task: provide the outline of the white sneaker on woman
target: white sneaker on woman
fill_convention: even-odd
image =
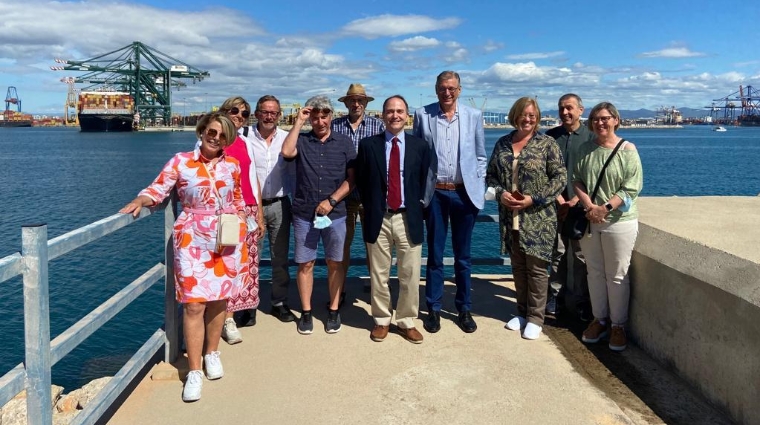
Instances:
[[[538,339],[542,331],[542,327],[530,322],[526,325],[522,334],[522,338],[530,340],[534,340]]]
[[[222,329],[222,337],[227,343],[231,345],[236,344],[242,342],[242,337],[241,333],[237,327],[235,322],[233,318],[227,318]]]
[[[186,380],[183,390],[182,397],[183,401],[187,402],[198,401],[201,397],[201,393],[203,382],[203,372],[200,370],[191,370],[188,374]]]
[[[511,330],[519,330],[525,327],[527,322],[525,318],[520,316],[514,316],[505,326],[505,328]]]
[[[223,377],[224,373],[222,365],[220,358],[220,351],[212,351],[211,353],[204,355],[204,364],[206,371],[206,375],[207,379],[212,380],[218,379]]]

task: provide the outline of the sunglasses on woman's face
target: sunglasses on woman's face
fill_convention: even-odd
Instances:
[[[246,119],[250,117],[250,111],[246,110],[242,110],[242,111],[237,107],[233,107],[229,110],[228,114],[232,116],[238,115],[239,112],[245,120]]]
[[[220,132],[215,129],[209,129],[211,128],[207,129],[206,130],[206,135],[211,138],[217,138],[217,135],[220,140],[226,140],[226,137],[224,133]]]

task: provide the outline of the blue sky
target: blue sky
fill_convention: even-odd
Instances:
[[[503,2],[403,1],[307,1],[229,2],[144,0],[131,2],[0,0],[0,91],[15,85],[26,112],[61,114],[67,88],[60,78],[79,75],[71,71],[51,71],[55,58],[83,60],[139,41],[211,73],[211,77],[174,93],[175,112],[204,110],[232,95],[241,95],[253,102],[263,94],[275,94],[284,104],[301,103],[314,94],[326,94],[336,102],[352,82],[361,82],[376,99],[368,109],[380,109],[383,98],[399,93],[406,97],[412,108],[435,101],[434,83],[436,74],[449,68],[461,73],[463,90],[459,100],[503,113],[521,96],[537,96],[542,109],[556,109],[556,98],[567,92],[579,93],[587,107],[607,99],[622,109],[654,108],[668,106],[700,108],[749,84],[760,88],[759,1],[640,1],[636,2],[558,1]]]

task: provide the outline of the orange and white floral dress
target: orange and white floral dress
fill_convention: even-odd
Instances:
[[[200,155],[200,151],[196,148],[193,152],[178,153],[167,163],[153,183],[138,194],[149,197],[157,203],[162,202],[176,186],[182,210],[174,224],[174,259],[176,296],[179,303],[201,302],[221,300],[236,296],[241,286],[240,276],[247,272],[247,250],[243,242],[246,231],[246,224],[240,219],[240,243],[236,246],[225,247],[221,252],[216,252],[216,232],[219,213],[235,213],[244,209],[240,186],[240,167],[236,159],[223,155],[212,168],[210,163]],[[216,184],[216,192],[212,188],[212,182]]]

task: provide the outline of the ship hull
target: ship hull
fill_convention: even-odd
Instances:
[[[32,121],[10,120],[0,120],[0,127],[32,127]]]
[[[128,132],[133,130],[133,118],[131,115],[123,114],[83,114],[79,113],[79,121],[81,132]]]

